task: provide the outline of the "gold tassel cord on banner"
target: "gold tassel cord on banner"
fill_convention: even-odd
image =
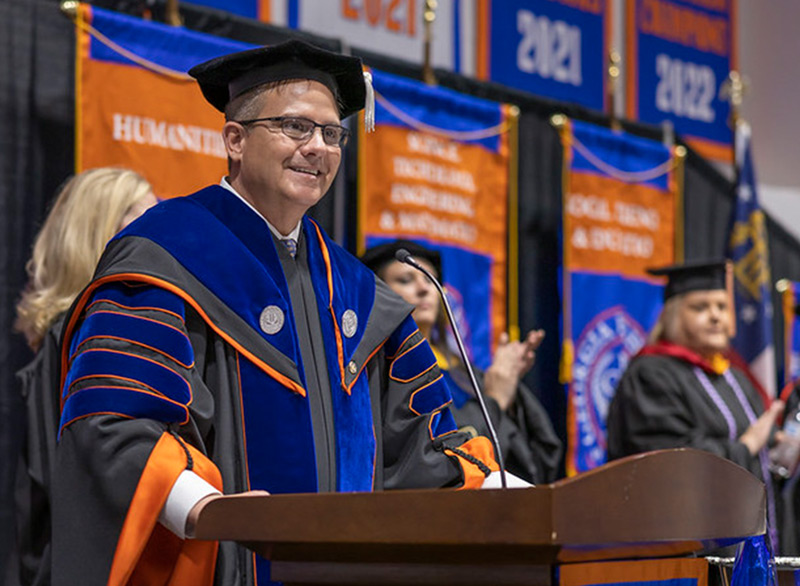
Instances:
[[[61,3],[61,11],[72,20],[76,27],[86,32],[113,51],[146,69],[171,78],[177,81],[188,82],[194,82],[192,77],[182,72],[165,67],[139,56],[111,40],[83,19],[77,7],[80,3],[69,0]]]
[[[598,169],[611,177],[627,183],[639,183],[649,181],[665,175],[675,168],[678,163],[673,157],[651,169],[635,172],[629,172],[618,169],[605,162],[593,153],[580,141],[572,134],[571,139],[572,147]]]
[[[509,121],[504,121],[497,125],[484,129],[480,129],[472,131],[457,131],[449,130],[429,125],[412,117],[390,102],[376,90],[375,95],[376,102],[380,103],[387,111],[404,123],[416,130],[433,134],[453,140],[464,141],[474,141],[492,137],[509,131]]]
[[[684,147],[679,147],[675,149],[676,156],[672,157],[663,163],[651,169],[634,172],[629,172],[618,169],[605,162],[596,155],[585,145],[575,137],[573,133],[564,134],[563,129],[569,121],[568,116],[561,114],[556,114],[551,117],[551,123],[561,134],[562,142],[569,141],[570,146],[579,153],[598,169],[615,179],[628,183],[639,183],[649,181],[665,175],[680,165],[679,157],[686,152]]]

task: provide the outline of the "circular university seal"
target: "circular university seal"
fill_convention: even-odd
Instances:
[[[265,333],[270,335],[275,334],[282,329],[284,322],[284,314],[280,307],[273,305],[268,305],[261,311],[259,323],[261,328]]]
[[[576,444],[580,446],[576,452],[581,470],[589,469],[606,462],[606,420],[610,403],[618,381],[632,356],[644,345],[646,334],[642,327],[620,305],[607,309],[596,316],[584,329],[576,342],[571,388],[577,435]]]
[[[352,338],[355,334],[357,329],[358,323],[358,319],[355,311],[351,309],[347,309],[342,316],[342,329],[344,336],[348,338]]]

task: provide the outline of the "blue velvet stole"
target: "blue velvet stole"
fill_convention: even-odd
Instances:
[[[174,257],[188,271],[254,329],[269,344],[296,364],[303,384],[305,380],[287,284],[268,228],[264,221],[235,196],[219,186],[212,186],[190,196],[162,202],[115,237],[136,236],[152,240]],[[307,217],[302,224],[308,252],[308,263],[317,300],[333,399],[336,443],[338,491],[367,491],[372,489],[376,448],[368,383],[365,371],[346,389],[343,375],[363,336],[375,297],[374,275],[333,242]],[[317,491],[316,461],[308,397],[292,391],[240,354],[239,371],[250,487],[274,493]],[[283,327],[273,335],[264,333],[258,324],[262,310],[270,304],[279,307],[285,316]],[[150,417],[173,422],[178,414],[154,411],[149,416],[147,406],[137,406],[128,416]],[[349,309],[359,317],[356,332],[350,337],[343,335],[342,316]],[[134,329],[129,335],[150,335]],[[177,225],[191,228],[176,230]]]

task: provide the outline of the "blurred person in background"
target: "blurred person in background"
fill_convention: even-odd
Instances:
[[[97,168],[82,172],[68,180],[60,191],[34,243],[32,256],[25,266],[30,281],[16,308],[17,314],[15,329],[24,335],[28,345],[36,354],[33,360],[17,373],[26,413],[26,429],[15,487],[17,517],[17,554],[8,569],[5,584],[50,584],[50,481],[60,413],[59,370],[59,346],[64,314],[79,293],[90,281],[107,242],[157,201],[149,183],[136,172],[119,168]]]
[[[491,364],[485,372],[476,371],[476,377],[482,388],[490,416],[497,432],[507,471],[530,483],[547,483],[557,478],[562,451],[562,446],[545,411],[533,393],[521,380],[534,364],[535,354],[545,335],[543,330],[532,330],[523,341],[511,341],[506,333],[501,334]],[[468,429],[475,434],[489,436],[489,432],[471,386],[467,371],[461,359],[447,344],[447,323],[438,292],[426,276],[414,268],[395,259],[397,250],[405,249],[439,280],[442,274],[442,262],[438,252],[411,241],[399,240],[372,247],[364,253],[361,260],[406,301],[416,307],[412,315],[422,334],[430,343],[453,397],[453,413],[460,429]]]
[[[700,260],[649,270],[653,276],[667,276],[662,312],[646,346],[632,359],[620,380],[610,406],[607,424],[609,460],[653,450],[675,448],[693,448],[706,451],[729,460],[748,470],[767,486],[768,506],[768,529],[774,546],[781,524],[777,488],[778,479],[771,474],[768,448],[785,441],[783,432],[776,432],[775,423],[783,411],[783,401],[773,401],[768,407],[745,373],[733,366],[726,357],[732,335],[733,312],[727,285],[726,262]],[[782,544],[781,552],[793,547],[787,542]]]

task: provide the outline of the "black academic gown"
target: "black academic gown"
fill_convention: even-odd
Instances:
[[[745,445],[737,440],[750,425],[753,419],[765,411],[759,394],[744,374],[732,366],[726,374],[718,374],[701,367],[699,360],[693,363],[679,357],[657,353],[638,355],[631,361],[619,382],[609,409],[607,422],[608,456],[612,459],[654,450],[687,447],[707,451],[740,465],[766,484],[769,492],[768,522],[773,529],[778,525],[780,513],[775,481],[770,474],[766,448],[761,455],[752,456]]]
[[[497,434],[507,471],[533,484],[546,483],[556,480],[563,448],[547,413],[531,390],[521,382],[518,386],[515,399],[505,413],[494,399],[484,395],[486,406]],[[489,436],[489,431],[478,402],[473,393],[466,369],[462,368],[449,369],[445,373],[446,379],[453,384],[454,416],[459,427],[471,426],[480,435]],[[483,385],[484,373],[477,369],[476,374],[479,385]]]
[[[64,394],[53,497],[53,584],[124,583],[131,574],[147,583],[245,585],[269,583],[267,562],[233,543],[210,544],[177,538],[155,521],[175,478],[188,468],[229,494],[259,488],[275,493],[478,485],[487,472],[457,451],[465,452],[491,467],[488,445],[459,435],[448,409],[450,398],[431,351],[409,316],[410,308],[345,251],[332,244],[313,222],[304,218],[298,260],[291,260],[274,242],[263,220],[232,194],[216,186],[186,198],[167,201],[152,209],[109,244],[93,283],[79,297],[66,322],[62,355]]]
[[[58,386],[59,341],[63,324],[63,315],[48,330],[34,359],[17,373],[20,389],[25,410],[25,432],[15,484],[16,535],[17,539],[14,559],[9,565],[14,574],[6,577],[6,586],[27,585],[43,586],[50,584],[50,548],[51,528],[50,511],[51,477],[55,458],[56,436],[60,412]]]

